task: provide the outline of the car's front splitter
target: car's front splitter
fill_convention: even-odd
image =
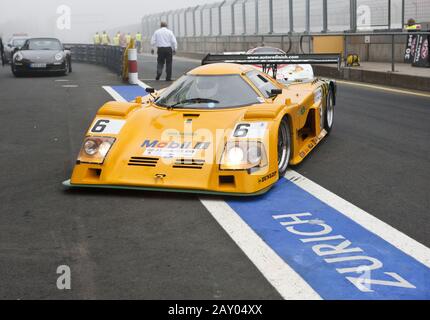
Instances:
[[[211,195],[236,196],[237,197],[249,197],[262,195],[266,193],[270,190],[272,186],[256,192],[254,193],[237,193],[221,192],[204,190],[182,189],[165,188],[145,187],[130,186],[116,185],[103,185],[97,184],[91,185],[81,184],[72,184],[71,180],[63,181],[63,186],[70,188],[81,188],[104,189],[111,189],[128,190],[151,191],[178,193],[200,194]]]

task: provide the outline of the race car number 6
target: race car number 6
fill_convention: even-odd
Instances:
[[[119,134],[123,127],[125,123],[125,120],[105,119],[96,119],[94,123],[91,128],[90,133],[97,134],[110,134],[115,135]]]
[[[110,122],[110,120],[100,120],[96,122],[96,123],[91,131],[94,133],[103,133],[106,128],[106,127]]]
[[[232,134],[232,138],[241,138],[256,139],[263,138],[265,135],[267,130],[268,124],[267,122],[252,122],[248,123],[241,123],[237,124]]]

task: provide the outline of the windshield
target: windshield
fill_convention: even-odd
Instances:
[[[213,109],[237,107],[261,103],[259,96],[249,84],[239,75],[205,76],[186,75],[182,77],[170,87],[164,91],[156,101],[157,105],[168,107],[205,109]]]
[[[21,47],[25,44],[26,40],[27,39],[14,39],[12,42],[12,46],[15,47]]]
[[[62,50],[62,48],[61,44],[58,40],[54,39],[29,39],[28,42],[26,46],[28,50]]]

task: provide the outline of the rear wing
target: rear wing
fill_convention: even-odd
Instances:
[[[263,71],[272,70],[275,78],[276,76],[278,65],[289,64],[337,64],[339,70],[341,65],[341,54],[272,54],[229,54],[208,54],[202,61],[202,65],[217,63],[231,63],[249,65],[262,65]]]

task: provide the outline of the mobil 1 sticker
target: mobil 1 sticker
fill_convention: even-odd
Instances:
[[[268,122],[251,122],[247,123],[241,123],[237,124],[232,134],[232,138],[238,138],[257,139],[264,138],[268,126]]]
[[[90,129],[89,133],[92,134],[103,134],[118,135],[122,129],[125,124],[125,120],[108,119],[100,118],[96,118]]]

